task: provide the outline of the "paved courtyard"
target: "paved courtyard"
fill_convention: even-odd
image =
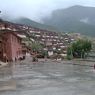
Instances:
[[[63,62],[50,61],[44,62],[32,63],[30,58],[22,62],[19,62],[20,64],[15,63],[17,64],[15,65],[2,68],[0,68],[0,95],[95,95],[95,70],[90,66],[73,65],[70,63],[66,64]]]

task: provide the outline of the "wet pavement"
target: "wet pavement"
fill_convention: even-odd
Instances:
[[[32,63],[30,59],[27,60],[23,62],[20,62],[20,64],[15,64],[12,66],[8,66],[1,69],[0,70],[0,87],[1,85],[1,84],[7,82],[8,85],[11,85],[11,89],[5,90],[0,91],[0,95],[95,95],[95,71],[93,68],[93,67],[86,66],[82,66],[69,64],[63,64],[63,62],[53,62],[49,61],[45,62]],[[12,80],[12,84],[11,82]],[[13,88],[15,89],[12,89]]]

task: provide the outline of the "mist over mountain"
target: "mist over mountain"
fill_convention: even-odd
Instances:
[[[30,26],[41,29],[51,31],[56,31],[58,30],[54,27],[49,25],[42,24],[38,22],[37,22],[25,17],[22,17],[18,18],[14,20],[12,20],[12,22],[20,24],[22,24]]]
[[[49,25],[53,26],[57,28],[61,31],[68,32],[77,32],[81,33],[85,35],[95,36],[95,7],[88,7],[76,5],[77,6],[73,6],[65,9],[60,9],[53,11],[51,17],[47,18],[49,17],[47,17],[43,19],[43,23]]]
[[[10,16],[4,16],[1,18],[5,21],[8,21],[16,24],[20,24],[33,27],[36,28],[43,29],[41,30],[53,31],[57,32],[58,30],[56,27],[48,25],[43,24],[39,22],[34,21],[26,17],[22,17],[14,18],[10,18]]]
[[[94,38],[95,34],[95,7],[88,7],[76,5],[77,6],[73,6],[65,9],[58,9],[52,12],[51,16],[44,17],[42,20],[43,23],[38,22],[34,21],[29,18],[25,17],[21,17],[15,18],[11,16],[12,17],[5,15],[6,16],[2,16],[4,20],[5,20],[18,24],[22,24],[30,26],[37,28],[44,29],[50,31],[65,32],[78,32],[84,35],[93,36]]]

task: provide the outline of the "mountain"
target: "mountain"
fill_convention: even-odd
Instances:
[[[69,32],[78,32],[84,34],[84,35],[95,36],[95,7],[88,7],[76,5],[77,6],[73,6],[65,9],[59,9],[52,12],[51,17],[42,19],[44,24],[50,25],[55,27],[59,29],[60,31]]]
[[[57,31],[57,29],[56,28],[49,25],[42,24],[34,21],[28,18],[23,17],[16,19],[12,20],[13,23],[22,24],[30,26],[37,28],[43,29],[44,30],[53,31]]]

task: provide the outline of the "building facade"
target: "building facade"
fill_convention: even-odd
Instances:
[[[21,57],[23,57],[22,52],[21,38],[17,36],[17,34],[12,31],[6,30],[2,31],[1,32],[0,34],[1,34],[3,38],[2,39],[1,46],[2,44],[1,48],[2,46],[3,52],[1,54],[1,58],[4,59],[6,58],[8,61],[14,61],[20,58]]]

